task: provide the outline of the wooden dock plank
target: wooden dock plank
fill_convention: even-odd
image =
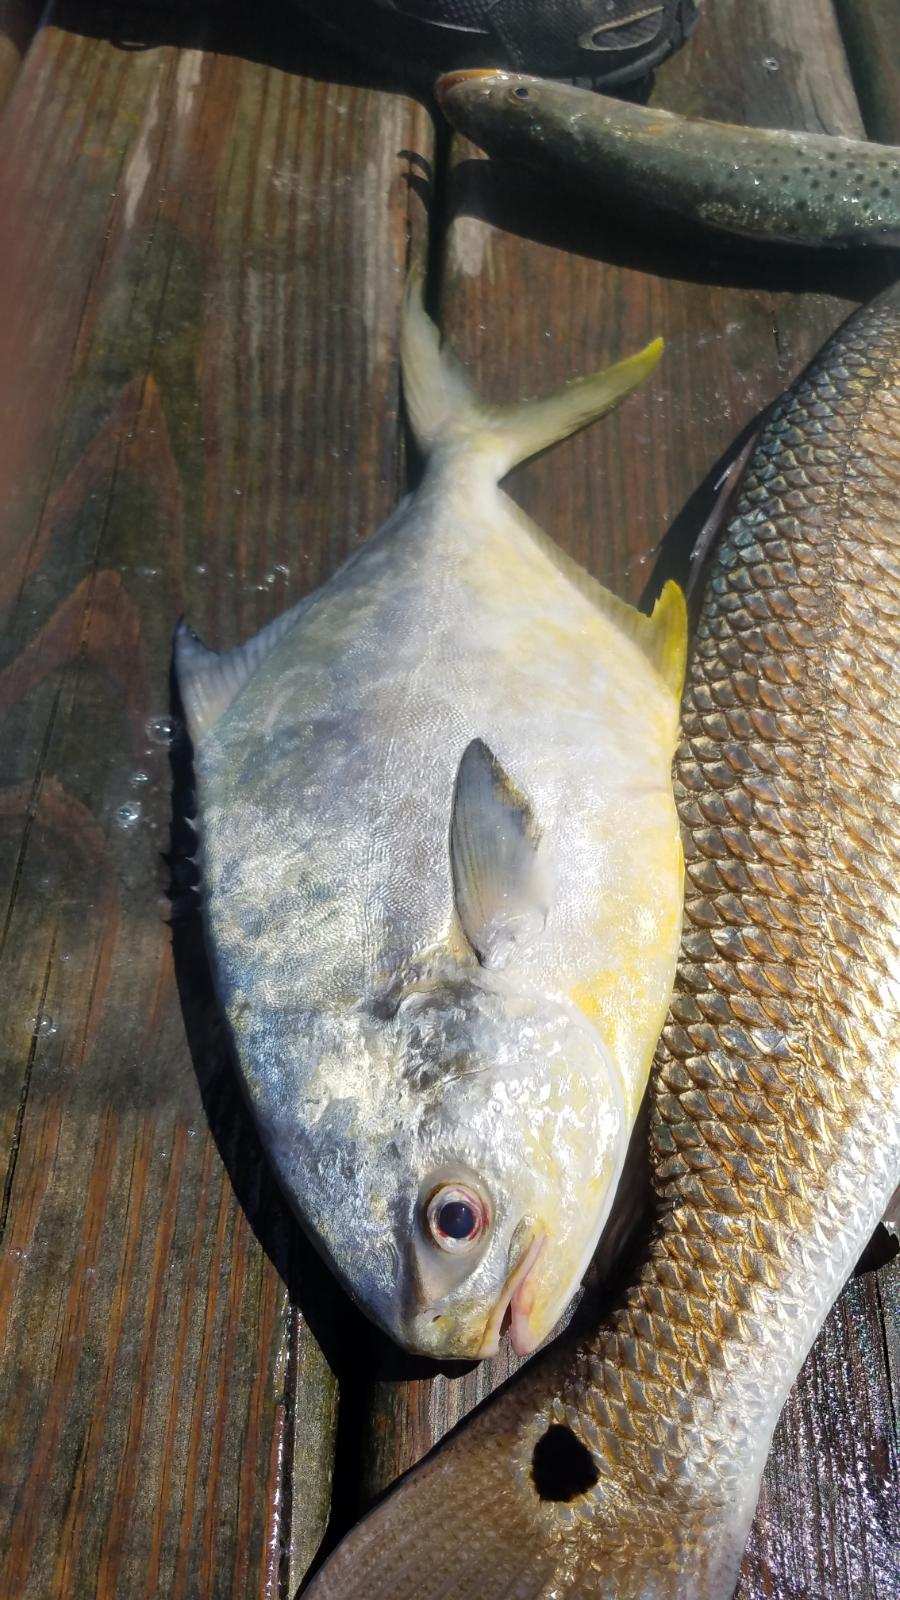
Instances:
[[[8,97],[19,71],[23,57],[37,27],[42,7],[40,0],[0,0],[0,109]]]
[[[393,505],[404,471],[397,421],[396,321],[406,252],[423,250],[423,225],[398,153],[412,150],[415,181],[428,171],[434,137],[421,106],[368,87],[275,7],[60,6],[30,54],[0,133],[0,283],[18,315],[0,326],[0,479],[9,516],[0,541],[5,622],[0,691],[8,764],[0,800],[0,870],[10,887],[0,965],[6,1007],[0,1128],[8,1154],[0,1296],[4,1592],[37,1596],[294,1595],[331,1513],[330,1539],[516,1365],[509,1355],[464,1371],[408,1361],[347,1306],[286,1215],[242,1106],[216,1022],[178,824],[173,973],[166,928],[169,795],[185,800],[184,746],[168,739],[168,633],[181,608],[214,645],[242,638],[327,574]],[[445,191],[455,212],[443,266],[444,322],[487,393],[503,398],[540,390],[666,332],[667,366],[620,414],[518,473],[513,489],[547,530],[622,594],[639,596],[666,527],[668,564],[682,565],[696,489],[739,430],[808,357],[845,306],[871,290],[881,270],[696,247],[596,220],[483,163],[458,143]],[[830,1318],[778,1429],[740,1600],[886,1600],[895,1593],[900,1280],[896,1265],[853,1283]],[[861,131],[829,0],[788,8],[710,0],[692,48],[659,75],[658,103],[738,120]],[[333,1501],[330,1474],[336,1420],[339,1441]]]
[[[808,254],[744,247],[693,233],[671,238],[615,213],[591,215],[571,197],[501,164],[478,159],[472,147],[457,141],[444,288],[445,321],[461,354],[493,396],[551,387],[575,373],[609,362],[659,334],[667,341],[663,362],[651,381],[614,416],[521,469],[509,481],[529,513],[593,572],[631,599],[638,599],[649,575],[656,544],[738,435],[811,355],[842,312],[866,291],[866,267]],[[813,0],[792,9],[773,3],[743,9],[726,0],[708,0],[690,46],[660,70],[651,103],[693,115],[862,135],[862,126],[829,0]]]
[[[782,1414],[774,1439],[736,1600],[832,1600],[837,1597],[891,1600],[900,1592],[900,1401],[895,1370],[900,1351],[900,1274],[894,1265],[852,1279],[829,1316]]]
[[[662,333],[668,348],[658,373],[611,417],[517,471],[509,483],[515,496],[541,526],[615,591],[636,602],[649,581],[661,535],[671,529],[658,569],[686,576],[688,539],[697,531],[703,495],[732,443],[810,358],[847,309],[886,281],[890,266],[725,244],[689,234],[668,239],[618,215],[588,217],[572,195],[562,197],[511,168],[488,162],[458,138],[452,150],[441,301],[445,328],[483,393],[497,401],[539,392],[622,356]],[[898,1571],[889,1504],[900,1477],[891,1423],[898,1410],[883,1352],[887,1327],[896,1341],[897,1317],[884,1311],[897,1279],[852,1284],[819,1341],[781,1424],[740,1592],[741,1600],[890,1599]],[[749,8],[733,0],[708,0],[692,45],[659,73],[651,102],[691,114],[861,136],[862,122],[830,0],[785,7],[774,0]],[[371,1345],[374,1376],[356,1402],[370,1419],[359,1456],[358,1510],[410,1466],[516,1365],[506,1349],[492,1364],[431,1375],[387,1350],[375,1337]],[[840,1397],[837,1431],[854,1442],[850,1455],[831,1443],[826,1417],[835,1384]],[[863,1377],[862,1348],[871,1359]]]
[[[321,578],[392,505],[401,475],[395,330],[406,256],[423,238],[400,150],[430,151],[430,126],[415,102],[349,83],[311,54],[304,74],[274,51],[244,50],[211,7],[195,9],[181,43],[165,42],[171,18],[117,7],[114,32],[93,7],[59,6],[29,52],[0,135],[0,286],[15,314],[0,326],[0,481],[6,511],[0,545],[4,616],[0,678],[5,764],[0,801],[0,864],[4,887],[2,1087],[6,1234],[0,1281],[2,1468],[0,1592],[29,1598],[259,1596],[293,1592],[320,1541],[327,1513],[336,1406],[334,1322],[343,1304],[299,1237],[264,1163],[215,1022],[196,909],[186,891],[186,827],[175,822],[175,906],[169,902],[170,797],[180,812],[189,778],[169,707],[170,629],[184,610],[215,645],[242,638]]]
[[[836,7],[868,138],[884,143],[900,146],[900,11],[893,0],[836,0]]]

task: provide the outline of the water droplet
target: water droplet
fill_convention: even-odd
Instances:
[[[290,570],[288,566],[283,563],[275,563],[273,569],[274,573],[282,576],[286,578],[290,576]]]
[[[149,783],[149,773],[142,769],[138,769],[131,775],[130,782],[132,786],[139,787]]]
[[[57,1032],[57,1026],[54,1020],[49,1014],[44,1013],[39,1016],[34,1016],[31,1020],[31,1025],[33,1030],[38,1036],[46,1038],[55,1036]]]
[[[195,566],[195,572],[199,575],[203,576],[207,574],[208,568],[205,563],[200,563]]]
[[[764,58],[763,65],[768,72],[773,73],[779,70],[779,61],[773,57]]]
[[[135,575],[144,578],[153,578],[159,575],[160,569],[155,567],[142,565],[135,568]]]
[[[117,826],[124,831],[130,831],[134,829],[140,820],[142,813],[142,806],[137,802],[127,802],[117,808],[114,815]]]
[[[157,716],[149,719],[146,725],[146,731],[148,736],[154,744],[165,746],[171,743],[175,730],[174,723],[171,718],[164,716]]]

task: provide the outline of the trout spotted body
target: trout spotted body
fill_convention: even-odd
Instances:
[[[307,1230],[365,1310],[405,1347],[461,1359],[494,1353],[507,1312],[514,1346],[525,1354],[546,1336],[577,1287],[611,1204],[671,990],[680,930],[683,865],[671,781],[685,636],[684,599],[672,584],[651,620],[615,599],[553,547],[497,486],[512,464],[601,414],[655,366],[659,345],[548,400],[491,413],[476,402],[412,292],[402,326],[406,404],[429,464],[421,487],[324,587],[243,647],[217,656],[181,627],[176,646],[179,681],[195,749],[206,931],[219,994],[231,1024],[240,1070],[268,1152]]]
[[[438,82],[437,94],[450,122],[490,154],[519,161],[576,187],[581,202],[593,196],[599,203],[636,204],[668,211],[722,232],[805,245],[900,246],[900,149],[847,138],[719,123],[631,104],[568,85],[495,70],[450,73]]]
[[[736,512],[711,563],[685,695],[676,789],[686,841],[686,923],[674,1000],[652,1079],[651,1154],[658,1207],[647,1258],[610,1322],[579,1346],[558,1345],[413,1475],[345,1541],[310,1590],[316,1600],[571,1600],[726,1600],[732,1593],[776,1417],[819,1326],[888,1200],[900,1171],[900,1052],[897,1047],[899,895],[897,618],[900,602],[900,287],[851,318],[777,407],[759,439]],[[463,1530],[445,1508],[471,1506]]]

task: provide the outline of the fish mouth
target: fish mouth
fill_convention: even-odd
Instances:
[[[445,96],[462,83],[482,79],[490,79],[500,81],[507,79],[511,79],[513,75],[497,68],[476,68],[452,71],[441,76],[435,86],[435,93],[439,103],[443,106]]]
[[[510,1341],[516,1354],[522,1356],[530,1354],[540,1342],[530,1328],[529,1319],[534,1297],[534,1283],[529,1281],[533,1270],[547,1242],[547,1233],[542,1227],[535,1231],[528,1247],[508,1277],[487,1322],[480,1346],[475,1353],[475,1360],[497,1355],[501,1333],[505,1327],[508,1312]]]

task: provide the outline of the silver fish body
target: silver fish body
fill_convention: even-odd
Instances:
[[[570,85],[494,70],[446,74],[436,89],[450,123],[492,155],[519,161],[576,189],[581,206],[592,200],[600,206],[644,206],[650,213],[667,212],[722,232],[758,239],[808,245],[871,247],[900,245],[900,149],[847,138],[719,123],[616,100]]]
[[[683,602],[673,587],[651,622],[615,600],[562,557],[497,488],[497,477],[517,458],[602,411],[655,363],[657,350],[523,411],[490,415],[476,407],[413,296],[406,311],[404,367],[408,404],[431,461],[421,488],[327,585],[241,650],[216,657],[183,629],[176,645],[180,679],[196,751],[207,941],[250,1101],[278,1175],[312,1237],[363,1307],[406,1347],[460,1358],[493,1352],[508,1309],[516,1348],[527,1351],[547,1333],[574,1292],[609,1208],[671,987],[680,923],[682,861],[670,777],[683,647]]]

